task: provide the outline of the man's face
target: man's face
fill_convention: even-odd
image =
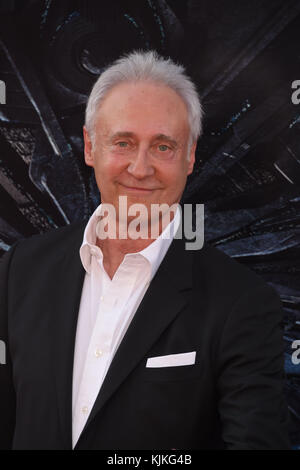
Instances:
[[[167,203],[169,205],[179,202],[186,183],[187,175],[192,172],[195,159],[195,152],[196,142],[191,147],[189,160],[187,157],[189,134],[188,116],[185,103],[174,91],[166,86],[142,82],[119,84],[109,91],[100,106],[96,117],[93,142],[84,127],[85,151],[85,158],[86,164],[94,168],[96,181],[101,194],[101,203],[109,203],[118,208],[119,196],[127,196],[127,207],[134,203],[142,203],[146,205],[149,215],[151,204]]]

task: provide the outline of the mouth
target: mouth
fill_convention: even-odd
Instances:
[[[145,194],[150,193],[154,191],[154,189],[151,189],[139,187],[133,187],[129,186],[119,183],[120,185],[126,189],[126,191],[132,192],[141,193]]]

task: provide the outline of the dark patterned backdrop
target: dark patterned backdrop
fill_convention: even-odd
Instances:
[[[291,414],[291,436],[294,448],[300,448],[300,367],[297,363],[293,342],[300,339],[300,138],[300,106],[292,102],[292,82],[300,79],[300,1],[274,0],[228,1],[206,0],[82,0],[45,0],[18,1],[0,0],[0,79],[6,84],[5,103],[0,105],[0,254],[4,253],[17,239],[48,230],[89,216],[100,201],[92,171],[83,162],[82,126],[86,99],[93,82],[106,65],[121,54],[136,48],[153,49],[185,64],[189,73],[197,83],[205,108],[205,132],[198,145],[196,169],[189,179],[183,202],[205,203],[205,238],[242,263],[246,264],[275,288],[281,297],[285,311],[284,334],[286,349],[286,392]]]

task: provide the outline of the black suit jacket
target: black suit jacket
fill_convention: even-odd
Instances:
[[[274,290],[251,271],[209,244],[197,251],[185,251],[184,240],[174,239],[145,295],[116,353],[78,443],[76,449],[234,449],[290,449],[287,429],[288,413],[283,393],[283,366],[282,313],[280,300]],[[35,236],[17,243],[4,257],[1,264],[1,290],[0,339],[6,342],[6,365],[0,365],[0,414],[0,443],[3,448],[24,449],[71,449],[72,413],[72,372],[76,326],[84,274],[79,255],[85,222]],[[146,368],[147,357],[196,351],[195,365],[154,368]]]

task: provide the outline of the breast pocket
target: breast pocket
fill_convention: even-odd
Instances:
[[[201,380],[202,372],[202,364],[193,364],[191,365],[170,366],[164,367],[145,367],[142,376],[143,380],[152,382],[157,381],[157,382],[172,381],[182,381],[197,380]]]

